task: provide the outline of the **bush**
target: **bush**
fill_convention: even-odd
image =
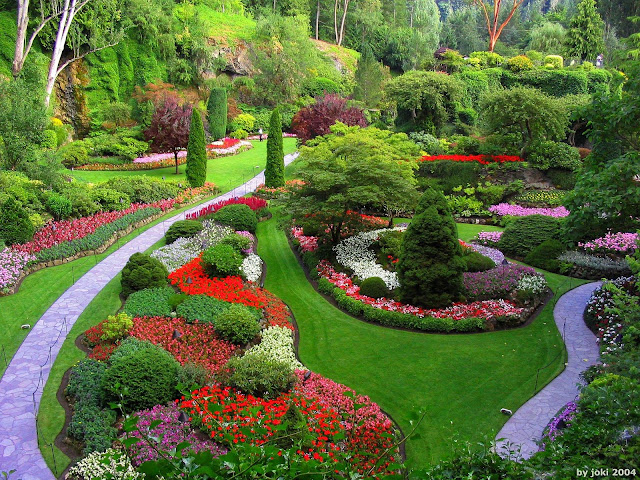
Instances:
[[[243,204],[231,204],[220,209],[213,215],[213,219],[218,222],[229,226],[235,230],[242,231],[248,231],[252,233],[255,233],[258,221],[256,213],[248,206]]]
[[[254,116],[250,114],[246,113],[242,113],[237,116],[229,123],[228,128],[229,131],[238,130],[253,131],[254,125],[256,120]]]
[[[168,299],[168,303],[172,311],[176,311],[177,307],[187,300],[190,296],[186,294],[181,293],[179,294],[175,294],[169,297]]]
[[[560,268],[560,261],[556,258],[566,250],[565,246],[558,240],[551,239],[545,241],[530,251],[525,258],[525,263],[552,272],[558,272]]]
[[[47,129],[43,131],[42,141],[40,143],[41,148],[48,150],[53,150],[57,148],[57,136],[55,131]]]
[[[215,140],[219,140],[225,136],[227,123],[227,112],[228,108],[227,101],[227,93],[225,88],[220,87],[212,88],[208,101],[207,106],[209,126],[209,130],[211,135]]]
[[[526,148],[525,157],[530,166],[545,171],[553,168],[574,171],[578,170],[582,164],[578,150],[565,143],[550,141],[536,141]]]
[[[177,377],[180,366],[170,353],[158,346],[148,343],[141,342],[138,349],[126,355],[117,355],[111,358],[111,364],[106,371],[102,380],[102,388],[104,389],[107,402],[119,402],[121,393],[123,396],[122,401],[124,410],[129,412],[143,410],[161,404],[165,404],[177,397]]]
[[[197,109],[193,109],[192,113],[187,147],[186,168],[185,174],[189,185],[194,188],[201,187],[205,184],[207,168],[207,153],[204,128],[201,115]]]
[[[0,207],[0,239],[4,241],[6,245],[11,245],[23,243],[30,241],[33,237],[35,230],[27,212],[13,197],[9,197]]]
[[[419,146],[421,150],[425,151],[428,155],[440,155],[445,153],[445,148],[441,141],[437,138],[429,133],[425,132],[411,132],[408,137],[415,142]]]
[[[463,256],[463,259],[466,265],[466,272],[480,272],[485,271],[491,269],[495,267],[495,263],[489,258],[477,252],[473,251]]]
[[[240,253],[235,250],[231,245],[223,244],[219,243],[209,248],[203,252],[201,259],[206,274],[210,277],[221,277],[239,275],[243,259]]]
[[[498,243],[498,248],[506,254],[524,257],[536,247],[545,241],[551,239],[560,240],[560,234],[561,222],[556,218],[540,215],[531,215],[531,216],[516,218],[506,226],[505,230]]]
[[[500,55],[496,53],[492,52],[484,51],[479,52],[472,52],[470,55],[471,58],[478,58],[481,62],[481,66],[490,68],[495,67],[501,66],[504,62],[504,58]]]
[[[223,238],[219,243],[232,246],[234,250],[240,253],[244,250],[249,249],[252,243],[250,238],[244,236],[236,233],[233,233]]]
[[[60,147],[57,153],[63,165],[69,169],[87,164],[89,158],[89,154],[86,143],[83,141],[75,141]]]
[[[100,205],[101,210],[106,211],[126,210],[131,204],[129,197],[125,194],[114,189],[109,188],[99,187],[100,188],[95,188],[90,191],[90,195],[93,200]]]
[[[102,332],[101,339],[106,342],[115,342],[126,337],[129,331],[133,326],[132,316],[123,312],[116,315],[110,315],[102,324]]]
[[[534,66],[532,60],[526,56],[522,55],[517,56],[509,59],[506,64],[507,69],[513,72],[519,72],[533,69]]]
[[[99,451],[103,451],[111,446],[113,442],[117,437],[117,431],[113,426],[116,419],[116,415],[114,411],[110,409],[102,409],[98,406],[82,402],[76,403],[72,418],[67,428],[67,435],[80,441],[84,442],[85,446],[83,450],[84,455]]]
[[[71,370],[68,385],[65,390],[65,395],[74,397],[85,403],[97,406],[103,404],[103,396],[101,388],[101,380],[107,368],[106,364],[90,358],[84,358],[77,363]]]
[[[425,176],[437,179],[440,186],[445,194],[450,194],[456,187],[469,184],[473,185],[477,184],[480,178],[480,165],[476,162],[455,162],[447,160],[440,160],[432,162],[420,162],[416,176]]]
[[[452,136],[451,139],[453,151],[454,154],[469,155],[477,155],[479,150],[480,142],[477,138],[465,136]]]
[[[273,399],[291,390],[297,381],[297,377],[286,362],[281,362],[262,355],[249,355],[249,356],[231,358],[227,364],[229,370],[222,375],[223,379],[222,383],[254,396],[267,399]]]
[[[239,345],[244,345],[257,336],[261,329],[256,313],[246,306],[239,304],[233,304],[218,316],[214,323],[217,334],[223,339]]]
[[[546,68],[555,69],[561,69],[563,66],[563,57],[559,55],[547,55],[544,59],[544,64]]]
[[[176,308],[176,313],[181,317],[190,322],[214,323],[218,316],[230,307],[231,303],[211,297],[207,295],[189,295],[188,298],[181,303]]]
[[[183,385],[190,391],[192,391],[206,385],[209,380],[209,373],[203,366],[190,362],[183,365],[178,371],[177,382],[178,380],[178,386]]]
[[[158,260],[148,255],[141,253],[134,253],[131,257],[123,269],[121,277],[122,293],[125,296],[129,296],[132,292],[154,287],[164,287],[167,283],[168,272],[165,266]]]
[[[245,139],[248,137],[248,132],[242,129],[236,129],[230,134],[231,138],[240,139],[240,140]]]
[[[49,195],[47,199],[46,205],[47,211],[53,215],[56,220],[60,220],[68,218],[72,213],[72,202],[67,198],[59,194],[54,192]]]
[[[203,225],[201,222],[194,220],[180,220],[173,223],[165,233],[165,239],[167,244],[170,244],[179,238],[189,238],[194,236],[203,230]]]
[[[154,178],[143,175],[137,175],[129,177],[123,177],[119,176],[111,179],[103,184],[104,187],[110,188],[126,194],[132,203],[150,203],[165,199],[176,197],[180,189],[177,183],[164,181],[158,178]]]
[[[151,316],[169,316],[172,310],[167,300],[175,293],[173,289],[169,287],[164,288],[155,288],[142,290],[132,293],[127,299],[124,306],[124,311],[128,314],[134,317]]]
[[[577,174],[573,171],[563,169],[559,169],[551,168],[545,173],[555,187],[562,190],[573,190],[576,184],[577,180]]]
[[[609,86],[612,79],[612,75],[610,71],[603,69],[595,69],[587,72],[588,89],[588,93],[591,94],[601,91],[607,93],[609,92]]]
[[[325,94],[339,94],[341,89],[339,84],[331,79],[323,77],[312,77],[305,80],[302,86],[302,94],[311,97],[319,97]]]
[[[389,297],[390,293],[383,279],[379,277],[370,277],[362,281],[360,285],[360,294],[363,295],[374,298]]]

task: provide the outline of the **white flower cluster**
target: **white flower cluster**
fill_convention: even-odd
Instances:
[[[516,288],[518,290],[530,290],[533,294],[537,295],[542,293],[546,290],[547,286],[546,279],[542,276],[538,275],[523,275],[519,281]]]
[[[336,254],[336,258],[338,263],[352,270],[356,276],[362,280],[372,277],[378,277],[382,278],[389,289],[393,289],[399,286],[399,282],[396,273],[387,270],[377,263],[375,255],[373,251],[369,250],[369,246],[376,241],[382,232],[406,230],[406,227],[396,227],[392,229],[380,229],[355,235],[344,240],[334,247]]]
[[[205,220],[203,223],[203,230],[196,235],[188,238],[183,237],[179,238],[169,245],[164,246],[154,251],[151,256],[163,263],[169,272],[173,272],[184,265],[197,256],[204,250],[220,241],[226,236],[235,231],[229,227],[220,225],[210,220]]]
[[[255,282],[259,280],[261,276],[262,272],[262,267],[263,263],[261,258],[257,254],[251,253],[244,258],[241,266],[241,270],[247,280],[251,282]]]
[[[136,472],[128,457],[122,452],[111,448],[103,452],[95,452],[90,454],[79,462],[69,470],[66,478],[73,479],[84,480],[101,479],[110,478],[114,480],[135,480],[144,479],[146,475]]]
[[[284,327],[272,326],[262,331],[261,336],[262,338],[261,343],[250,348],[245,354],[245,356],[253,356],[267,358],[288,364],[292,370],[307,370],[297,359],[295,355],[293,334],[292,330]]]

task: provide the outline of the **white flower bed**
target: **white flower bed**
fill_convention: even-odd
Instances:
[[[260,344],[254,346],[245,353],[245,356],[253,356],[272,359],[273,360],[286,363],[290,366],[291,370],[308,370],[297,359],[295,355],[293,334],[292,330],[284,327],[272,326],[262,331],[261,335],[262,339]]]
[[[263,263],[261,258],[256,254],[251,253],[245,257],[242,264],[241,269],[245,277],[248,281],[255,282],[259,280],[261,276]]]
[[[136,472],[129,459],[123,452],[111,448],[103,452],[95,452],[90,454],[79,462],[68,471],[68,478],[74,478],[86,480],[109,478],[115,480],[133,480],[144,479],[146,475]]]
[[[542,293],[546,290],[547,286],[546,280],[544,276],[538,275],[523,275],[519,281],[516,288],[518,290],[531,290],[533,294],[537,295]]]

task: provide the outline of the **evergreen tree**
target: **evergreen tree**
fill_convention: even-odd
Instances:
[[[442,193],[430,187],[423,195],[417,207],[416,212],[403,238],[402,248],[397,266],[401,301],[414,305],[432,308],[444,307],[459,299],[462,289],[462,274],[465,268],[457,233],[457,228],[446,199]]]
[[[205,135],[203,124],[200,113],[197,109],[193,109],[188,139],[186,165],[186,177],[191,187],[200,187],[204,185],[206,178],[207,161]]]
[[[356,86],[354,90],[354,99],[364,102],[367,107],[374,108],[380,101],[382,94],[381,86],[384,76],[382,67],[376,60],[369,44],[364,44],[362,48],[361,56],[357,64],[357,68],[355,75]]]
[[[207,107],[209,123],[209,129],[210,133],[215,140],[223,138],[226,134],[227,120],[227,93],[225,88],[217,87],[212,89],[208,101]]]
[[[265,172],[265,185],[270,188],[276,188],[284,185],[284,161],[283,144],[281,120],[278,107],[273,110],[270,120],[267,142],[267,156]]]
[[[26,211],[11,195],[0,207],[0,238],[8,245],[23,243],[30,241],[33,237],[35,229]]]
[[[603,39],[604,31],[604,24],[596,8],[595,0],[582,0],[577,6],[577,13],[571,20],[569,29],[567,33],[567,51],[569,57],[578,57],[584,60],[588,59],[593,61],[604,49],[604,43]]]

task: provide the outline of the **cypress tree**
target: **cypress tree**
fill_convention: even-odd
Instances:
[[[277,188],[285,185],[284,176],[284,160],[283,145],[282,128],[280,116],[278,108],[275,108],[270,118],[267,142],[267,156],[265,172],[265,185],[270,188]]]
[[[567,36],[567,43],[568,53],[570,57],[579,57],[583,60],[589,59],[593,61],[604,49],[604,23],[596,8],[596,4],[595,0],[582,0],[577,6],[577,14],[571,19]]]
[[[191,187],[199,187],[203,186],[206,180],[207,157],[206,150],[205,136],[203,124],[199,111],[193,108],[187,148],[186,169],[186,177]]]
[[[0,238],[8,245],[23,243],[30,241],[33,237],[35,229],[26,211],[13,197],[9,197],[0,208]]]
[[[215,140],[218,140],[225,137],[227,124],[227,93],[225,88],[215,87],[211,91],[208,101],[207,107],[209,123],[209,129],[210,133]]]
[[[465,267],[460,244],[459,244],[456,225],[444,195],[440,192],[430,188],[423,195],[417,207],[416,212],[404,236],[397,266],[401,301],[414,305],[431,308],[444,307],[459,299],[463,288],[462,277]]]
[[[354,99],[364,102],[367,107],[374,108],[379,102],[382,96],[382,91],[381,86],[383,79],[383,72],[382,67],[376,60],[369,44],[364,44],[362,50],[360,59],[358,61],[355,76],[356,86],[354,90]]]

